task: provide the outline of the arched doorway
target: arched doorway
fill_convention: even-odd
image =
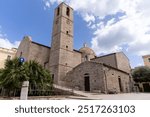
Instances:
[[[90,91],[90,77],[88,73],[87,73],[85,74],[84,75],[84,90],[86,91]]]

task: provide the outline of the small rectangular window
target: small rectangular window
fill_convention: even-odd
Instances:
[[[52,83],[54,80],[54,74],[52,74],[51,78],[52,76]]]
[[[150,58],[148,58],[149,63],[150,62]]]
[[[57,17],[59,15],[60,9],[58,6],[57,11]]]
[[[69,34],[69,31],[66,31],[66,34]]]
[[[70,14],[70,10],[68,6],[66,10],[66,15],[69,16]]]
[[[11,58],[11,56],[9,54],[7,57],[7,60],[10,60]]]

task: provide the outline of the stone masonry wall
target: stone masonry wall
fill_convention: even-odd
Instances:
[[[30,37],[25,37],[21,42],[21,43],[18,48],[16,56],[19,57],[20,57],[20,56],[22,52],[22,57],[26,58],[25,59],[25,61],[34,60],[35,60],[41,64],[41,65],[46,67],[47,68],[48,68],[48,64],[50,49],[49,47],[46,47],[42,45],[32,42]]]
[[[49,47],[46,47],[32,42],[30,45],[29,57],[27,58],[30,60],[35,60],[43,66],[45,66],[45,68],[48,68],[49,57],[50,49]]]
[[[146,66],[150,67],[150,63],[149,58],[150,60],[150,55],[144,55],[146,56],[142,56],[145,67]]]
[[[93,59],[91,60],[97,62],[104,63],[111,66],[115,68],[117,68],[126,72],[129,73],[131,72],[131,68],[130,65],[129,60],[123,52],[119,52],[115,53],[104,56]]]
[[[111,54],[109,55],[108,55],[96,58],[91,60],[92,61],[99,62],[100,63],[104,63],[113,67],[117,68],[116,57],[115,59],[115,54]]]
[[[75,68],[71,71],[68,74],[67,72],[66,81],[66,86],[67,86],[74,89],[79,90],[80,90],[84,91],[85,89],[84,80],[85,74],[87,74],[88,72],[90,79],[90,91],[93,92],[103,92],[104,90],[104,88],[103,73],[101,64],[98,64],[90,62],[85,62],[83,63],[82,63]]]
[[[129,85],[130,81],[129,80],[129,75],[125,73],[118,70],[116,70],[112,68],[110,68],[106,66],[104,66],[104,73],[105,77],[104,78],[107,83],[106,85],[106,89],[108,93],[114,93],[112,92],[120,93],[121,91],[119,84],[119,80],[118,78],[122,79],[121,80],[121,84],[122,92],[127,93],[125,92],[130,92]]]
[[[14,58],[16,54],[17,50],[16,49],[12,49],[0,48],[0,68],[4,68],[5,61],[6,61],[8,56],[10,56],[10,59]]]
[[[73,63],[72,61],[73,67],[75,67],[81,63],[81,53],[74,51],[73,52]]]
[[[30,46],[31,41],[31,37],[27,36],[25,37],[24,37],[19,46],[17,52],[16,56],[19,57],[21,56],[25,58],[26,61],[30,60],[28,59]],[[22,54],[21,55],[21,53],[22,53]]]
[[[66,79],[65,77],[66,82],[65,86],[67,86],[74,89],[79,90],[80,90],[84,91],[85,89],[84,80],[85,74],[89,74],[90,80],[90,92],[95,92],[112,93],[119,93],[121,92],[119,84],[119,82],[118,78],[122,79],[121,80],[121,84],[122,92],[128,92],[130,91],[129,86],[129,75],[126,73],[116,69],[116,68],[109,67],[109,66],[94,62],[90,62],[88,61],[83,63],[82,63],[76,67],[71,71],[68,73],[67,74]]]
[[[122,70],[128,73],[132,72],[131,71],[131,69],[130,65],[129,60],[124,53],[120,52],[119,52],[117,53],[116,53],[117,67],[117,68]]]

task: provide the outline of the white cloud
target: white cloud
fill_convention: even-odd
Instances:
[[[0,47],[11,49],[12,48],[18,48],[18,47],[20,43],[20,41],[11,42],[6,38],[7,34],[3,33],[2,32],[0,27]]]
[[[147,11],[149,11],[150,12],[149,6],[147,10],[145,9],[140,9],[140,5],[144,3],[144,1],[136,0],[132,0],[128,7],[127,6],[123,9],[126,14],[124,18],[114,24],[110,25],[109,23],[111,20],[102,28],[97,29],[96,33],[95,31],[95,36],[92,40],[92,48],[99,54],[101,51],[107,53],[111,52],[111,50],[114,50],[116,46],[124,48],[123,47],[123,45],[126,44],[128,45],[128,51],[130,54],[141,55],[145,54],[146,53],[150,53],[150,48],[148,43],[150,43],[150,34],[145,32],[149,32],[150,28],[150,18]],[[131,8],[130,4],[133,2],[137,3],[135,4],[137,5],[133,4]],[[139,2],[136,2],[137,1]],[[95,44],[96,43],[98,44]]]
[[[91,41],[91,46],[95,51],[98,55],[102,53],[108,53],[122,50],[126,52],[129,56],[133,55],[140,56],[146,54],[150,54],[150,45],[149,47],[150,41],[150,9],[149,4],[150,6],[150,0],[67,0],[66,2],[74,8],[74,10],[78,12],[83,18],[87,23],[87,25],[90,29],[94,29],[93,32],[93,37]],[[52,4],[56,2],[57,3],[65,0],[49,0]],[[105,18],[108,16],[112,17],[109,19]]]
[[[47,2],[45,3],[46,7],[50,7],[51,6],[49,1],[45,1]]]
[[[107,22],[107,26],[109,26],[115,23],[115,18],[113,18]]]
[[[93,15],[85,14],[84,16],[84,20],[87,22],[95,22],[95,17]]]
[[[20,43],[20,41],[16,41],[13,43],[12,43],[7,39],[0,38],[0,47],[11,49],[12,48],[18,48],[18,47]]]
[[[59,4],[60,3],[66,0],[41,0],[44,2],[45,6],[44,5],[44,10],[46,10],[46,9],[51,7],[51,4],[52,6],[55,2]]]

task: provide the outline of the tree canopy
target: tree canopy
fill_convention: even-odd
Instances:
[[[6,60],[5,65],[6,66],[2,69],[0,69],[0,86],[10,91],[13,91],[15,89],[21,89],[21,88],[23,81],[29,81],[29,86],[30,88],[34,87],[40,89],[48,89],[52,88],[52,81],[51,76],[49,71],[45,69],[37,62],[33,60],[22,63],[20,63],[19,58],[15,58],[11,60]]]
[[[139,82],[149,82],[150,80],[150,68],[145,66],[143,66],[141,67],[135,68],[132,73],[132,78],[133,76],[134,81]]]

